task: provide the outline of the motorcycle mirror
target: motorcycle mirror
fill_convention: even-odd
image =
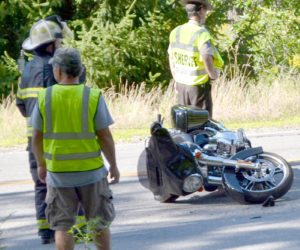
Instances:
[[[158,114],[157,119],[160,124],[161,121],[161,114]]]
[[[165,118],[162,118],[161,114],[158,114],[157,119],[157,120],[162,126],[164,119]]]

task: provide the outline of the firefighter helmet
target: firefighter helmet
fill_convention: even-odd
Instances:
[[[22,47],[25,50],[30,51],[35,49],[44,44],[51,43],[49,42],[53,42],[58,38],[62,38],[66,36],[73,37],[73,34],[71,30],[70,30],[65,22],[61,22],[59,23],[49,20],[45,19],[41,19],[33,25],[30,31],[30,36],[23,42]]]

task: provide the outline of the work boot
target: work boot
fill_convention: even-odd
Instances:
[[[41,244],[50,244],[54,242],[55,240],[55,231],[50,229],[43,229],[39,230],[39,231],[38,235],[41,236]]]

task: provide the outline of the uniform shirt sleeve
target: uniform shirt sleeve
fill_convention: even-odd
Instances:
[[[203,55],[209,55],[214,56],[214,49],[210,40],[209,40],[203,44],[200,50],[200,54]]]
[[[94,121],[95,121],[95,129],[97,130],[101,130],[106,128],[113,124],[114,122],[111,116],[106,104],[102,95],[100,95]]]
[[[34,129],[41,131],[43,130],[43,122],[41,114],[39,108],[38,101],[35,105],[32,113],[31,116],[29,123]]]

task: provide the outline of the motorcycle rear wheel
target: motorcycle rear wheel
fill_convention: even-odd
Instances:
[[[245,201],[252,203],[261,203],[265,201],[268,197],[272,195],[276,199],[281,197],[288,192],[292,184],[293,180],[293,172],[291,167],[287,161],[280,156],[273,153],[264,152],[258,155],[249,157],[243,160],[250,161],[255,163],[259,162],[262,167],[261,171],[258,174],[253,171],[245,170],[237,172],[237,178],[239,182],[240,186],[243,191],[245,197]]]

